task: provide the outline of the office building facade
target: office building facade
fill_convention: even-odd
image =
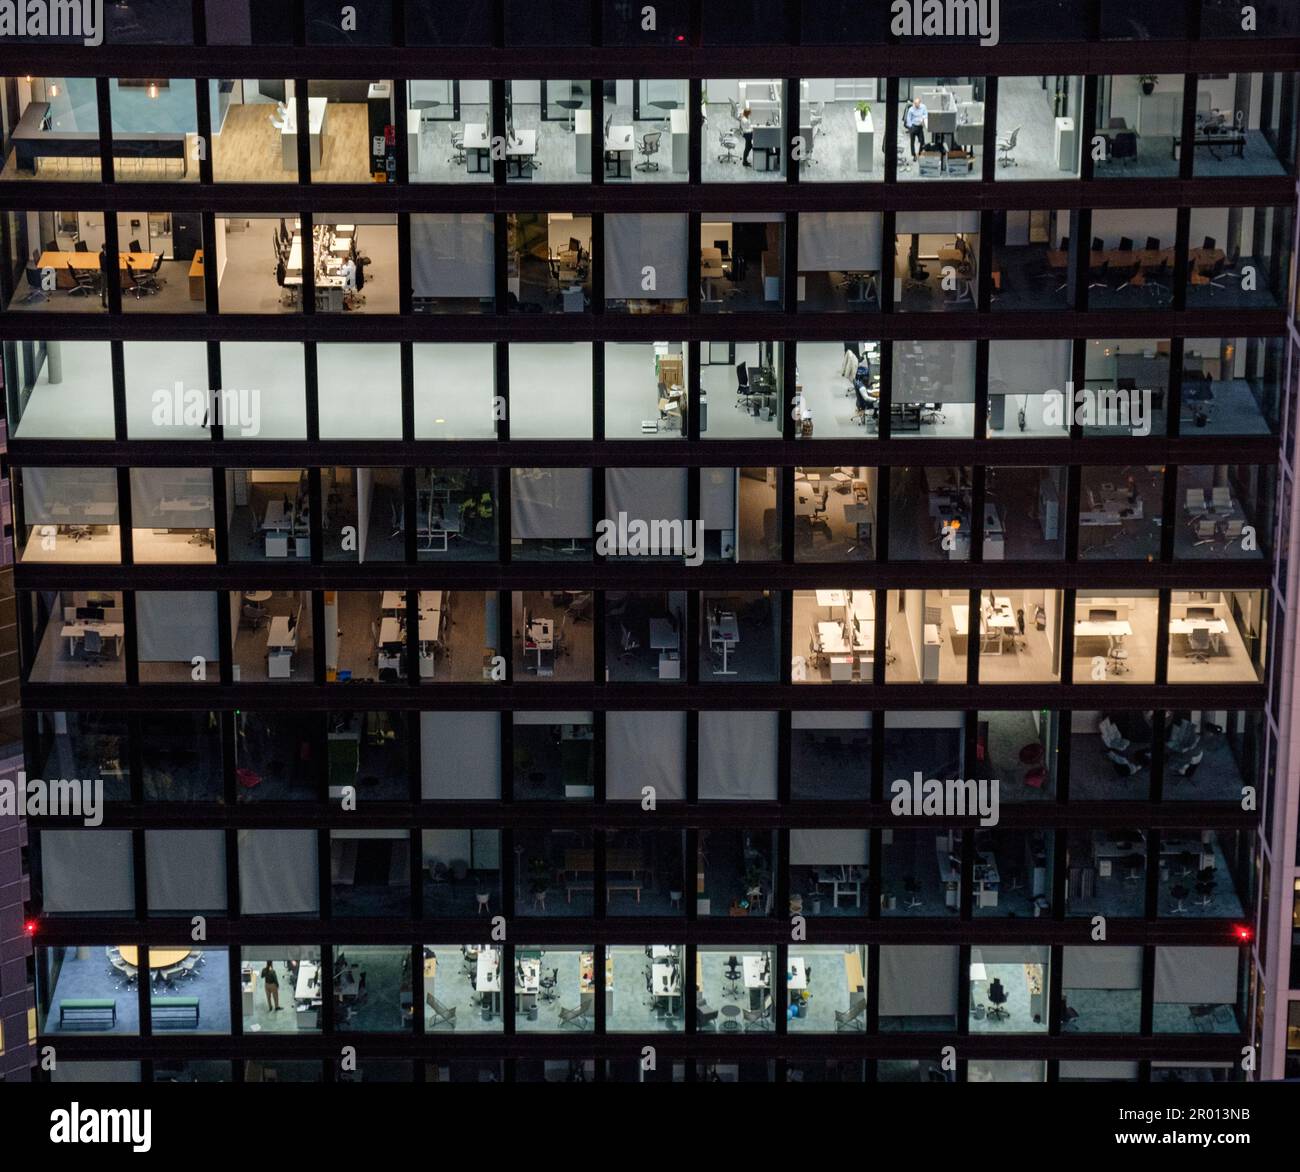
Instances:
[[[1297,842],[1290,720],[1295,591],[1287,558],[1295,424],[1296,18],[1288,6],[1260,4],[1252,28],[1220,0],[954,5],[937,24],[882,3],[488,2],[335,5],[202,0],[189,8],[136,2],[105,14],[104,44],[6,43],[0,277],[26,767],[48,804],[27,810],[38,1040],[57,1056],[49,1078],[102,1080],[1233,1081],[1281,1077],[1295,1030],[1287,941]],[[153,79],[119,75],[122,47],[148,46]]]

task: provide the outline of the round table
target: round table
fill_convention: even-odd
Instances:
[[[149,955],[149,966],[151,970],[169,968],[179,964],[189,956],[192,950],[188,949],[158,948],[151,948]],[[134,967],[139,967],[138,948],[134,946],[123,945],[119,947],[121,959]]]
[[[741,1013],[740,1007],[734,1004],[729,1004],[721,1007],[720,1011],[725,1019],[724,1028],[727,1032],[732,1032],[740,1030],[739,1024],[735,1019],[739,1017]]]
[[[254,591],[244,591],[244,597],[248,602],[258,604],[264,603],[270,600],[272,596],[272,592],[268,590],[258,590]]]

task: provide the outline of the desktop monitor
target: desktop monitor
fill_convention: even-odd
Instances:
[[[1097,622],[1113,622],[1118,620],[1118,611],[1114,609],[1094,609],[1089,610],[1089,615],[1090,621]]]
[[[1214,607],[1192,607],[1188,606],[1185,617],[1189,620],[1212,620],[1217,616]]]
[[[391,642],[382,644],[382,651],[387,656],[391,656],[400,655],[404,649],[404,644],[400,642]]]
[[[87,606],[76,608],[75,615],[76,619],[82,621],[103,621],[105,617],[105,612],[103,608],[97,607]]]
[[[581,251],[581,242],[576,238],[570,238],[569,243],[569,252],[578,253]]]

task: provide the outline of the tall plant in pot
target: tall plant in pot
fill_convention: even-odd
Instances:
[[[1144,95],[1149,96],[1153,93],[1159,79],[1157,75],[1148,74],[1138,75],[1138,81]]]

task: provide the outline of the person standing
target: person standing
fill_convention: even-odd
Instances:
[[[279,984],[273,961],[268,960],[261,972],[267,1004],[267,1010],[273,1012],[278,1011],[282,1008],[279,1003]]]
[[[916,158],[918,154],[918,141],[922,149],[925,144],[925,134],[928,127],[928,110],[918,95],[912,99],[912,104],[905,109],[903,125],[909,135],[912,158]]]
[[[105,242],[101,246],[99,253],[101,307],[107,307],[107,290],[109,278],[109,260]]]
[[[747,104],[741,111],[739,117],[739,123],[744,141],[744,149],[742,161],[743,166],[752,167],[751,157],[753,148],[753,124],[751,107]]]

